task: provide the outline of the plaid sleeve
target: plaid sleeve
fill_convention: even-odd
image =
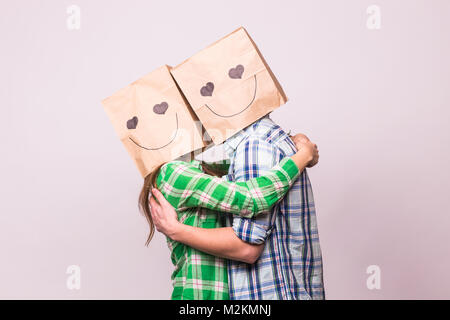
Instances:
[[[276,165],[263,176],[254,178],[244,182],[231,182],[215,177],[206,174],[197,168],[186,163],[180,162],[171,162],[164,167],[161,174],[162,178],[160,181],[159,188],[168,201],[179,210],[195,207],[201,207],[222,212],[232,213],[238,215],[251,218],[261,213],[269,212],[272,207],[286,194],[300,173],[295,163],[290,158],[286,158],[277,165]]]
[[[236,181],[253,179],[262,175],[269,171],[283,156],[279,150],[266,141],[257,138],[250,139],[240,145],[236,151],[234,166],[234,177]],[[273,228],[275,214],[273,210],[268,214],[259,216],[252,219],[248,219],[241,217],[233,217],[233,229],[236,235],[241,239],[249,243],[258,244],[264,243],[267,238],[271,233]]]

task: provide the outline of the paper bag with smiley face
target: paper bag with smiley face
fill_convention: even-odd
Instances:
[[[255,44],[245,29],[241,27],[235,31],[206,48],[172,69],[171,72],[188,101],[214,142],[218,144],[272,111],[287,101],[286,95]]]
[[[128,152],[133,159],[143,177],[147,176],[154,168],[161,164],[175,159],[180,156],[205,146],[202,136],[201,127],[197,118],[182,95],[171,75],[169,66],[163,66],[134,82],[102,101],[104,107],[116,131]]]

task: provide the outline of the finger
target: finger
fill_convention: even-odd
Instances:
[[[300,138],[306,139],[309,140],[309,139],[305,134],[299,133],[295,135],[295,137]]]
[[[152,193],[156,198],[158,201],[160,205],[164,205],[167,201],[166,200],[160,191],[156,188],[152,188]]]
[[[151,197],[149,202],[150,202],[151,209],[152,215],[156,215],[155,216],[159,214],[160,212],[160,207],[159,205],[153,197]]]
[[[172,206],[163,195],[160,191],[156,189],[155,194],[160,205],[161,209],[164,208],[173,208]]]
[[[310,139],[305,135],[303,134],[302,133],[301,138],[303,141],[308,141],[309,143]]]

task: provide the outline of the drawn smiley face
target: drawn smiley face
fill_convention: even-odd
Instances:
[[[286,97],[280,86],[257,47],[244,28],[238,29],[195,54],[171,70],[171,73],[181,90],[213,141],[217,144],[222,142],[241,130],[269,113],[287,101]]]
[[[170,73],[171,66],[164,65],[156,69],[124,87],[102,101],[104,108],[110,119],[117,134],[143,177],[145,177],[156,168],[163,163],[174,160],[181,156],[204,147],[208,144],[203,138],[201,129],[198,120]]]
[[[257,91],[257,79],[255,74],[252,78],[253,84],[254,82],[253,88],[253,92],[251,96],[251,99],[242,106],[239,107],[237,111],[229,113],[218,112],[214,106],[209,103],[205,103],[205,107],[211,111],[214,114],[219,117],[226,118],[230,118],[238,115],[242,113],[248,109],[253,103],[256,97]],[[228,70],[228,78],[235,81],[242,79],[245,69],[242,64],[238,64],[237,66],[232,68]],[[205,86],[200,89],[200,95],[204,97],[213,97],[215,87],[213,82],[207,82]]]
[[[175,111],[175,121],[174,132],[171,138],[167,142],[160,146],[145,146],[140,143],[136,141],[136,139],[131,136],[128,137],[134,144],[140,148],[151,151],[163,149],[172,143],[176,138],[178,134],[179,127],[178,120],[178,115]],[[166,112],[169,108],[169,104],[164,101],[160,103],[153,106],[153,113],[160,116],[164,116]],[[126,126],[128,130],[136,130],[139,123],[139,118],[136,116],[134,116],[126,122]]]

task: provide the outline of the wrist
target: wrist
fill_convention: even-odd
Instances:
[[[183,227],[184,225],[178,221],[177,220],[167,233],[166,236],[168,236],[171,240],[180,242],[181,235],[183,231]]]
[[[292,159],[296,164],[298,166],[299,170],[303,170],[313,159],[313,156],[307,152],[303,151],[304,150],[299,150],[296,154],[292,156]]]

